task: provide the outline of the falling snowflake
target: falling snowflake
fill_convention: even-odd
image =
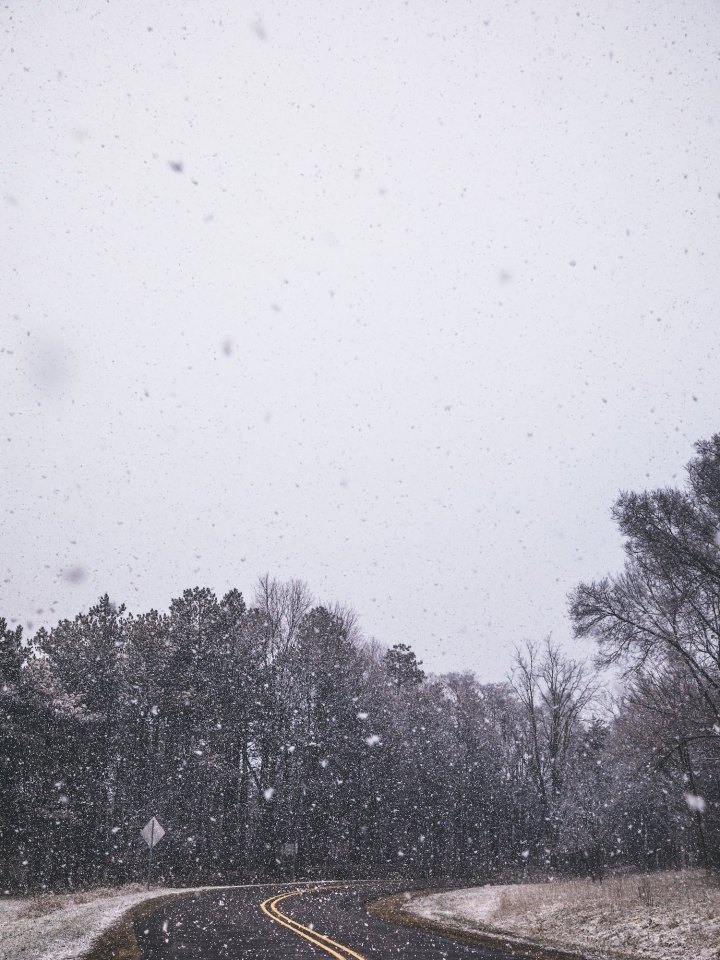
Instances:
[[[685,792],[684,797],[688,807],[691,811],[699,813],[704,813],[706,807],[706,803],[704,797]]]

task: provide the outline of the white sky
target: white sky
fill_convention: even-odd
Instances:
[[[358,609],[366,632],[387,643],[409,641],[432,670],[474,668],[484,680],[502,678],[514,643],[548,634],[569,638],[565,597],[577,581],[617,569],[623,556],[608,514],[618,490],[679,482],[694,441],[720,430],[720,4],[706,0],[587,2],[318,2],[23,2],[3,9],[0,180],[3,242],[0,326],[1,443],[0,615],[38,626],[78,612],[105,591],[134,610],[163,608],[188,585],[251,591],[257,573],[303,577],[320,598],[346,600]]]

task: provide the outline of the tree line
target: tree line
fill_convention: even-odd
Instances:
[[[435,877],[484,880],[583,872],[599,879],[608,868],[719,865],[720,802],[720,435],[698,445],[683,488],[620,495],[613,511],[628,555],[621,573],[576,587],[569,601],[575,633],[596,638],[598,657],[593,667],[569,656],[550,639],[518,648],[507,682],[487,684],[470,672],[428,677],[408,643],[387,648],[363,636],[351,608],[316,603],[304,583],[261,578],[250,605],[236,589],[219,598],[208,588],[186,589],[165,612],[131,613],[104,595],[93,608],[27,639],[0,618],[0,885],[7,890],[63,889],[140,880],[147,853],[138,831],[153,814],[169,832],[156,852],[158,878],[167,883],[215,883],[302,877]]]

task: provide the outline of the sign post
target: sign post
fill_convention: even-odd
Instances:
[[[150,890],[154,846],[161,841],[165,834],[165,830],[156,818],[153,816],[143,828],[140,832],[149,849],[148,860],[147,889]]]

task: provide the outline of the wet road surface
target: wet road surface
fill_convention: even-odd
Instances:
[[[330,960],[439,960],[508,960],[512,953],[459,942],[428,931],[396,925],[368,915],[365,910],[366,903],[408,888],[402,884],[364,884],[333,886],[266,885],[204,892],[169,903],[134,925],[143,960]]]

